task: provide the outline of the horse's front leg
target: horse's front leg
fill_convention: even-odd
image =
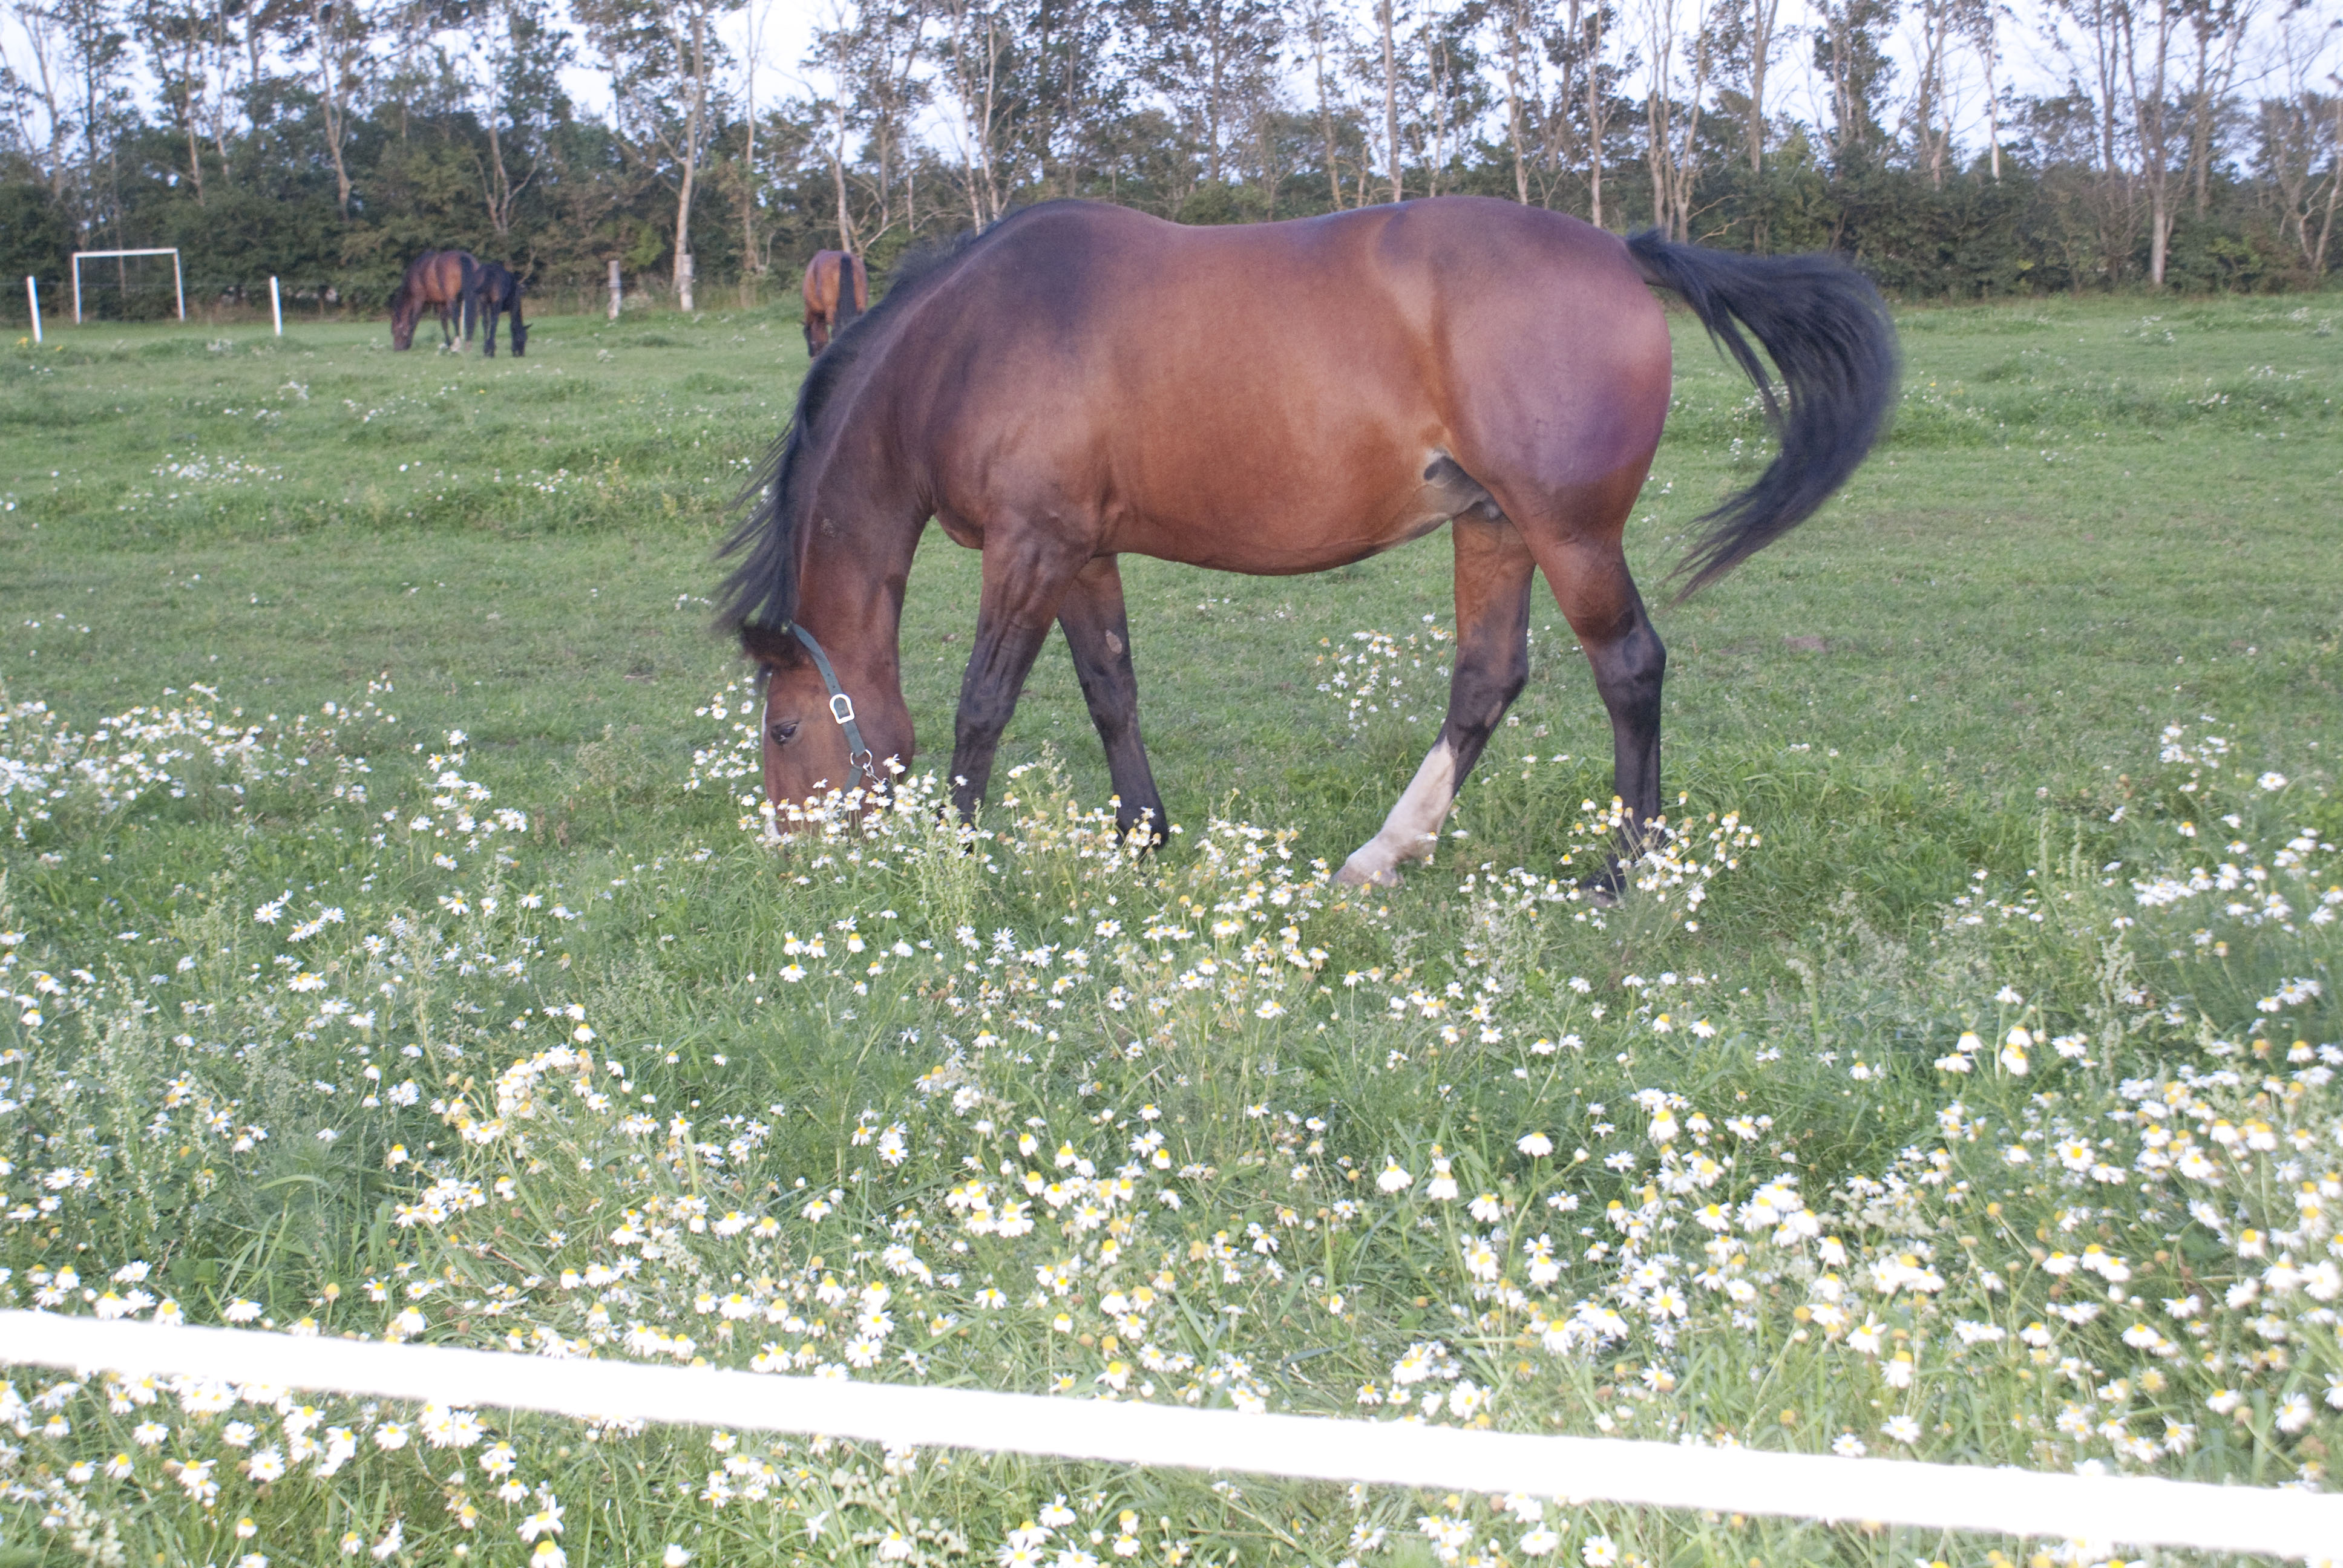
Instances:
[[[1402,861],[1430,859],[1442,823],[1491,735],[1526,682],[1529,588],[1534,563],[1523,539],[1509,520],[1466,516],[1453,521],[1457,640],[1448,712],[1438,739],[1377,835],[1348,858],[1335,879],[1348,885],[1398,886]]]
[[[963,819],[971,819],[985,795],[999,741],[1068,588],[1090,556],[1086,548],[1076,549],[1059,540],[1011,536],[1009,529],[986,529],[978,626],[958,708],[951,773],[953,804]]]
[[[1102,741],[1117,800],[1117,826],[1126,837],[1141,822],[1147,823],[1151,843],[1162,842],[1167,820],[1141,736],[1135,678],[1124,599],[1116,557],[1095,557],[1077,574],[1061,603],[1059,616],[1091,718]]]

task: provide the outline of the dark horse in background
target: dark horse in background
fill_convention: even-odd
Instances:
[[[850,253],[821,249],[808,263],[802,287],[804,305],[803,328],[809,357],[818,357],[844,328],[869,307],[869,281],[865,264]]]
[[[483,324],[483,356],[489,358],[495,357],[498,316],[508,312],[510,353],[514,358],[524,357],[528,335],[521,311],[522,285],[514,274],[500,264],[487,262],[478,264],[471,297],[472,311]]]
[[[469,253],[458,250],[427,251],[411,264],[402,282],[389,296],[393,347],[399,352],[410,348],[418,321],[427,307],[436,308],[443,332],[443,347],[454,347],[456,325],[459,317],[462,338],[468,343],[473,334],[472,294],[479,264]]]
[[[1469,769],[1527,678],[1532,575],[1541,570],[1588,658],[1614,730],[1615,789],[1630,815],[1621,849],[1632,852],[1659,813],[1663,651],[1621,544],[1670,405],[1672,345],[1655,286],[1676,293],[1775,404],[1752,333],[1785,384],[1775,458],[1751,487],[1722,503],[1682,567],[1687,594],[1709,584],[1812,514],[1855,469],[1883,427],[1898,373],[1894,329],[1872,285],[1830,256],[1753,256],[1606,232],[1571,217],[1498,200],[1452,196],[1257,226],[1184,227],[1110,206],[1055,202],[1020,212],[896,284],[812,368],[729,552],[739,556],[719,614],[767,673],[762,770],[769,799],[782,808],[827,788],[879,788],[889,761],[909,766],[915,740],[900,679],[899,624],[913,550],[929,518],[983,558],[975,635],[960,699],[950,775],[963,815],[981,802],[1002,729],[1053,620],[1062,628],[1108,759],[1123,829],[1161,833],[1165,818],[1141,740],[1132,654],[1116,558],[1127,551],[1220,570],[1275,575],[1339,568],[1453,522],[1457,628],[1449,710],[1436,741],[1380,831],[1341,868],[1344,883],[1396,883],[1400,862],[1426,857]],[[856,719],[829,722],[841,689]]]

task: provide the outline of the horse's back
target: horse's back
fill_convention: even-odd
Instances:
[[[1195,228],[1098,204],[1063,202],[1024,210],[970,249],[905,345],[980,348],[978,375],[1025,382],[1037,368],[1111,377],[1121,386],[1194,412],[1193,397],[1233,398],[1282,392],[1329,375],[1370,375],[1450,396],[1519,364],[1552,364],[1556,357],[1624,370],[1666,356],[1664,317],[1620,238],[1570,216],[1486,198],[1445,198],[1274,224]],[[1066,386],[1061,399],[1088,398],[1091,388]]]

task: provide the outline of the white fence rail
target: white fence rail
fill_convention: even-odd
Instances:
[[[1364,1421],[1265,1414],[666,1367],[0,1311],[0,1362],[139,1374],[186,1375],[417,1402],[880,1441],[1081,1460],[1458,1491],[1888,1524],[2137,1545],[2165,1545],[2343,1563],[2343,1495],[2113,1476],[2093,1476],[1597,1439],[1511,1434]]]

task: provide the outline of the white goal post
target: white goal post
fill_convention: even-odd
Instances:
[[[81,277],[80,267],[84,260],[168,255],[173,260],[178,320],[186,321],[184,279],[179,250],[176,247],[142,248],[75,251],[72,256],[72,270],[75,319],[77,325],[83,322]]]

